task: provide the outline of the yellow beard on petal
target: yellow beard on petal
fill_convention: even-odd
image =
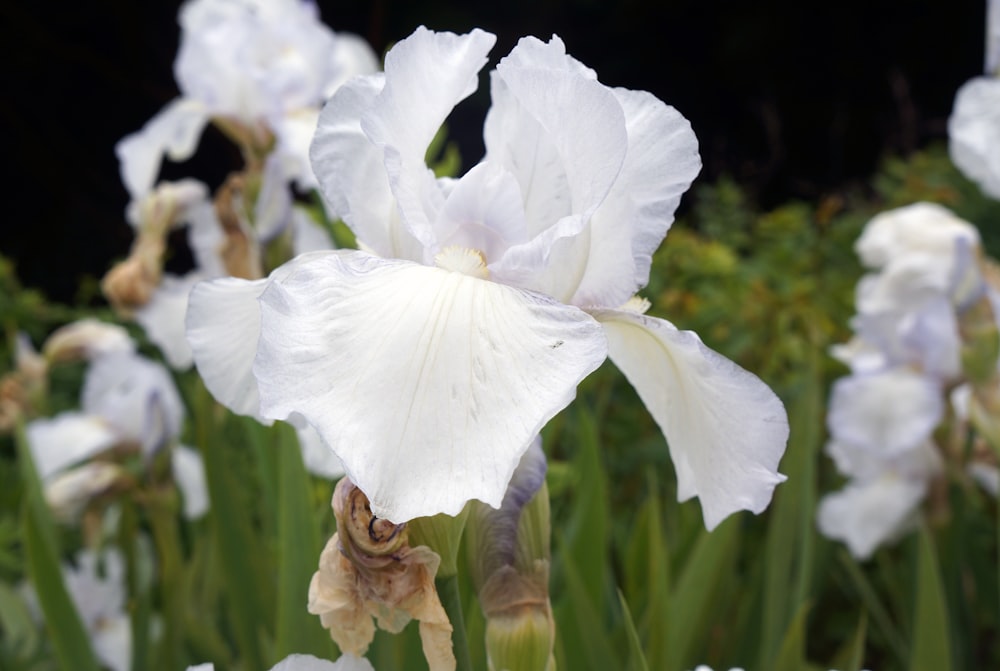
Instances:
[[[457,246],[450,246],[445,248],[434,257],[435,265],[440,268],[451,271],[482,279],[488,279],[489,275],[485,255],[479,250]]]

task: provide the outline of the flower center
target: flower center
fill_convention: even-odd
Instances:
[[[488,279],[489,276],[485,256],[480,250],[456,246],[450,246],[445,248],[434,257],[435,265],[440,268],[482,279]]]

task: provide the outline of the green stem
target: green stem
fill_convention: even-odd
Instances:
[[[438,576],[435,580],[435,584],[439,597],[453,627],[452,641],[457,664],[456,671],[472,671],[472,666],[462,608],[457,574],[448,576]]]
[[[184,618],[184,595],[182,575],[183,561],[180,552],[180,541],[176,516],[166,501],[154,499],[148,507],[148,514],[157,551],[161,576],[161,596],[164,614],[164,633],[159,662],[162,669],[178,669]]]

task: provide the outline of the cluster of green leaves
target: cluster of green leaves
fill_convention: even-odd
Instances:
[[[992,644],[998,628],[997,504],[974,488],[956,486],[943,493],[949,512],[864,564],[816,533],[814,521],[818,498],[840,484],[822,450],[827,389],[845,370],[826,355],[829,345],[848,339],[855,284],[861,273],[852,246],[864,223],[877,211],[921,200],[939,201],[982,227],[988,249],[995,254],[1000,240],[992,225],[1000,210],[957,174],[942,149],[888,162],[869,189],[761,212],[730,179],[695,189],[689,214],[675,225],[654,261],[647,295],[656,314],[699,333],[708,344],[759,375],[785,399],[792,429],[781,471],[788,476],[764,515],[736,514],[709,534],[696,502],[676,504],[676,482],[663,436],[623,377],[607,364],[582,384],[576,402],[544,431],[553,519],[552,600],[557,622],[557,663],[560,668],[683,671],[705,662],[718,669],[929,671],[1000,668],[1000,651]],[[214,403],[193,372],[178,377],[190,419],[184,442],[197,446],[204,458],[212,508],[204,520],[183,521],[174,496],[118,503],[115,541],[126,554],[136,669],[179,669],[210,660],[220,669],[265,669],[293,651],[334,658],[336,650],[316,617],[306,613],[306,595],[322,544],[332,533],[331,484],[306,475],[292,430],[233,417]],[[97,668],[57,574],[79,545],[79,532],[55,526],[43,503],[22,438],[0,441],[0,669]],[[0,264],[0,308],[8,335],[23,329],[37,342],[56,325],[80,315],[78,308],[53,306],[16,286],[10,266]],[[425,669],[415,625],[396,637],[379,632],[369,655],[376,669]],[[460,584],[473,668],[485,670],[484,621],[466,576]],[[79,370],[53,381],[50,412],[74,406]],[[44,627],[33,621],[19,593],[24,580],[32,580],[47,618]]]

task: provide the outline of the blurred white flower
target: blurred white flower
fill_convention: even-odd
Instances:
[[[980,239],[976,228],[937,204],[918,203],[876,215],[866,226],[855,247],[864,264],[875,271],[864,276],[858,285],[856,299],[858,314],[851,324],[869,351],[855,343],[852,356],[859,356],[858,366],[865,367],[863,360],[872,361],[871,348],[881,353],[885,366],[910,364],[929,374],[950,380],[961,373],[960,348],[956,311],[978,295],[983,286],[977,267]],[[842,357],[849,352],[840,349]]]
[[[852,369],[852,374],[837,381],[832,389],[827,420],[830,437],[826,451],[849,481],[843,490],[823,497],[817,515],[818,529],[828,537],[844,541],[854,556],[866,560],[883,543],[890,542],[912,527],[932,481],[943,473],[943,462],[932,436],[946,414],[945,389],[963,377],[959,320],[964,311],[988,291],[979,270],[980,239],[977,229],[940,206],[920,203],[879,214],[867,224],[855,247],[863,263],[873,271],[860,280],[856,293],[857,313],[851,323],[856,335],[847,345],[833,349],[833,354]]]
[[[93,359],[85,374],[80,411],[64,412],[54,417],[32,421],[26,428],[29,445],[48,499],[58,505],[57,509],[69,512],[80,509],[86,492],[99,493],[115,482],[112,476],[123,475],[123,471],[89,464],[76,471],[70,469],[116,446],[130,445],[139,450],[147,462],[159,450],[169,447],[174,478],[184,497],[185,513],[190,517],[198,517],[207,510],[208,500],[200,454],[177,444],[183,421],[183,405],[170,375],[161,365],[131,351],[117,351]]]
[[[134,199],[152,189],[164,154],[176,162],[192,156],[204,126],[210,121],[261,146],[274,144],[264,176],[273,183],[263,187],[262,192],[293,179],[308,187],[315,182],[308,165],[308,142],[314,130],[319,107],[349,76],[374,72],[379,65],[373,50],[361,39],[351,34],[335,34],[320,21],[315,4],[302,0],[189,0],[180,11],[181,41],[174,69],[181,95],[170,103],[138,132],[123,139],[115,150],[121,162],[122,179]]]
[[[460,35],[419,29],[388,52],[385,74],[352,79],[325,106],[310,155],[322,190],[368,251],[341,251],[300,256],[257,283],[232,280],[202,283],[192,293],[187,330],[199,369],[216,398],[238,412],[274,418],[303,417],[341,458],[350,477],[369,496],[375,515],[397,522],[438,513],[457,514],[472,497],[498,507],[514,468],[542,426],[573,399],[576,385],[610,355],[631,381],[666,434],[679,479],[679,499],[699,496],[709,529],[735,510],[762,511],[770,501],[789,428],[782,403],[761,381],[703,345],[697,335],[623,307],[647,281],[652,254],[668,230],[680,198],[700,169],[696,139],[684,117],[648,93],[610,88],[598,82],[594,72],[566,54],[562,40],[523,39],[491,74],[492,105],[484,126],[486,157],[459,179],[436,179],[423,160],[427,147],[452,108],[473,91],[495,37],[480,30]]]
[[[995,0],[991,0],[987,3],[985,76],[973,78],[964,84],[957,93],[952,114],[948,121],[949,151],[953,162],[969,179],[977,183],[985,194],[993,198],[1000,198],[1000,152],[996,151],[1000,143],[1000,81],[997,77],[1000,73],[1000,4]]]
[[[299,654],[292,654],[273,667],[269,671],[374,671],[372,665],[366,658],[345,654],[340,657],[336,662],[320,659],[311,655]],[[207,663],[188,667],[187,671],[214,671],[214,664]]]

